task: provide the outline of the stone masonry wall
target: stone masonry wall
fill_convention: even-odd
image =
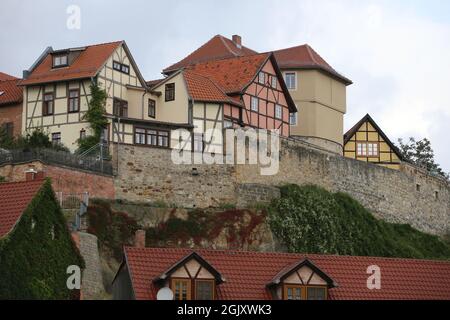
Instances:
[[[44,171],[46,176],[52,178],[52,185],[55,192],[62,192],[66,194],[77,194],[85,192],[89,192],[90,197],[114,199],[114,188],[113,177],[66,167],[45,164],[39,161],[34,161],[29,163],[10,165],[11,164],[0,166],[0,176],[6,177],[6,181],[13,182],[25,180],[25,171],[32,168],[38,171]]]
[[[253,206],[259,202],[266,202],[279,195],[275,187],[290,183],[301,184],[316,184],[334,192],[346,192],[358,200],[378,217],[391,222],[407,223],[423,231],[435,234],[444,234],[450,230],[450,188],[447,183],[409,166],[404,166],[401,171],[397,171],[315,150],[295,141],[283,140],[281,149],[279,173],[272,176],[261,176],[258,165],[176,165],[171,162],[170,150],[123,145],[119,147],[119,153],[116,146],[112,154],[116,162],[118,157],[118,174],[115,180],[115,198],[133,201],[144,201],[151,202],[159,200],[185,207],[207,207],[227,203],[234,203],[240,207]],[[193,174],[192,168],[197,168],[197,175]]]

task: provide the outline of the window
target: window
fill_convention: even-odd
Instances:
[[[271,79],[271,84],[272,88],[277,88],[277,78],[274,76],[272,76]]]
[[[158,146],[165,147],[169,147],[169,133],[165,131],[158,131]]]
[[[129,74],[129,67],[130,66],[123,64],[121,66],[121,71],[124,73]]]
[[[55,144],[60,144],[61,142],[61,133],[59,132],[55,133],[52,133],[52,143]]]
[[[325,300],[326,298],[326,290],[325,288],[317,287],[307,287],[307,300]]]
[[[139,144],[159,147],[163,147],[168,148],[169,146],[169,132],[167,131],[152,129],[139,128],[135,128],[135,132],[134,141],[135,144]]]
[[[284,299],[287,300],[327,300],[327,291],[326,287],[312,286],[287,285],[286,285],[284,287]]]
[[[174,294],[174,300],[190,300],[191,298],[191,284],[190,280],[184,279],[173,279],[171,284],[171,288]]]
[[[259,99],[256,97],[251,97],[251,110],[254,111],[258,111],[259,109]]]
[[[114,98],[113,107],[113,114],[120,117],[127,117],[128,115],[128,102],[120,99]]]
[[[204,148],[203,134],[201,133],[194,133],[193,146],[193,151],[196,152],[203,152]]]
[[[156,114],[156,101],[152,99],[149,99],[148,102],[148,116],[152,118],[155,118]]]
[[[373,157],[378,156],[378,144],[376,143],[368,143],[368,156],[369,156]]]
[[[302,300],[302,288],[299,286],[286,286],[285,289],[285,299],[288,300]]]
[[[285,73],[285,80],[287,88],[291,90],[295,90],[296,88],[296,74],[295,72]]]
[[[261,84],[265,84],[265,73],[263,72],[259,72],[258,77],[258,82]]]
[[[78,112],[79,110],[79,104],[80,100],[79,93],[79,89],[71,89],[70,91],[69,89],[68,106],[68,112]]]
[[[282,119],[282,108],[281,106],[277,104],[276,106],[275,104],[275,118],[280,119]]]
[[[214,281],[212,280],[196,280],[195,283],[195,299],[198,300],[213,300],[214,298]]]
[[[129,74],[129,69],[130,71],[129,65],[124,64],[117,61],[113,61],[113,69],[121,72],[127,74]]]
[[[420,184],[416,184],[416,191],[419,192],[420,192],[421,188],[421,185]]]
[[[113,69],[119,71],[121,70],[121,63],[117,62],[118,61],[113,61]]]
[[[146,135],[146,131],[147,130],[143,129],[136,128],[135,133],[135,143],[138,144],[145,144]]]
[[[378,156],[378,143],[368,143],[358,142],[357,145],[357,155],[359,156],[363,156],[374,157]]]
[[[7,137],[12,138],[14,133],[14,123],[12,122],[7,122],[2,125],[4,131]]]
[[[42,113],[44,116],[51,115],[54,113],[54,98],[53,93],[46,93],[44,94],[43,109]]]
[[[290,125],[295,126],[297,125],[297,112],[292,112],[294,113],[290,113],[289,121]]]
[[[366,143],[357,143],[357,155],[360,156],[367,156],[367,147]]]
[[[57,55],[53,56],[53,66],[54,68],[67,66],[68,64],[68,55],[66,54],[62,55]]]
[[[169,83],[165,85],[165,101],[171,101],[175,100],[175,83]]]

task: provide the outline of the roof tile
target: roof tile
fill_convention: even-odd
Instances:
[[[329,297],[334,300],[343,299],[356,299],[360,300],[373,299],[379,300],[386,299],[450,299],[450,262],[440,261],[373,257],[365,257],[264,252],[228,251],[200,249],[195,251],[222,274],[226,281],[218,286],[218,298],[224,300],[231,299],[236,300],[245,299],[260,300],[271,299],[271,295],[266,286],[280,270],[289,265],[307,258],[323,271],[333,278],[338,286],[329,290]],[[125,247],[125,253],[131,276],[136,299],[155,299],[158,288],[154,286],[153,279],[176,262],[195,250],[190,249],[176,248],[145,248]],[[369,290],[366,284],[368,276],[366,270],[369,265],[378,265],[381,269],[381,290]]]
[[[87,46],[71,64],[70,66],[61,68],[53,69],[52,66],[52,55],[48,54],[31,73],[27,78],[21,81],[20,85],[26,85],[68,80],[94,77],[98,71],[119,45],[123,42],[119,41],[115,42]]]
[[[18,85],[19,79],[15,79],[11,80],[8,80],[0,81],[0,105],[10,104],[15,103],[21,103],[23,99],[23,89],[22,87]]]
[[[12,230],[24,211],[43,184],[45,180],[37,180],[31,181],[5,183],[0,183],[0,238],[4,237]]]

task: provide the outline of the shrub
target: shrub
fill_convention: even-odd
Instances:
[[[281,198],[273,201],[269,208],[269,223],[273,232],[287,247],[290,252],[327,253],[346,255],[378,256],[393,257],[450,259],[450,246],[435,236],[421,232],[408,225],[388,223],[377,219],[358,202],[346,194],[340,193],[333,194],[316,186],[305,186],[289,185],[281,188]]]

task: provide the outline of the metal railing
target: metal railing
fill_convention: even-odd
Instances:
[[[0,153],[0,165],[5,164],[11,164],[22,163],[39,160],[45,163],[61,165],[69,167],[112,175],[113,173],[113,169],[111,161],[105,160],[103,156],[95,156],[74,154],[64,151],[59,151],[48,149],[13,150],[6,150],[2,149]]]

